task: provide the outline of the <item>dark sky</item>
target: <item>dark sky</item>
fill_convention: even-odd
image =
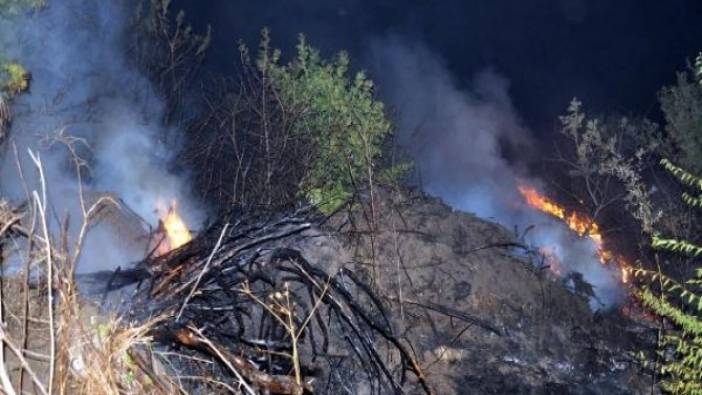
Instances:
[[[577,96],[595,111],[645,113],[657,117],[656,92],[661,86],[674,80],[676,70],[684,69],[686,61],[702,49],[702,1],[696,0],[440,0],[279,0],[275,1],[179,0],[174,6],[186,10],[189,20],[200,26],[209,23],[213,26],[215,42],[206,66],[211,72],[233,71],[236,60],[236,40],[242,38],[251,46],[256,46],[258,33],[263,26],[271,27],[275,46],[288,50],[299,32],[304,32],[311,42],[328,54],[341,49],[347,49],[358,67],[363,68],[370,40],[392,34],[407,40],[421,42],[441,56],[459,84],[468,84],[479,70],[490,67],[511,81],[510,93],[518,111],[534,131],[552,130],[557,115],[563,113],[572,96]]]

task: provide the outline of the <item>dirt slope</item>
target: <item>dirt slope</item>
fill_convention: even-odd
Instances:
[[[335,216],[329,223],[330,229],[340,229],[346,247],[352,255],[354,269],[377,279],[375,283],[391,305],[397,319],[397,328],[413,345],[416,355],[426,369],[437,394],[503,394],[510,393],[555,394],[630,394],[650,392],[650,378],[643,374],[635,361],[628,357],[628,352],[639,347],[651,331],[623,317],[618,311],[591,312],[585,296],[575,295],[561,283],[535,267],[519,249],[509,246],[514,240],[513,234],[502,227],[469,214],[457,212],[437,200],[414,193],[384,192],[376,196],[375,221],[370,221],[372,213],[361,209]],[[367,222],[375,222],[377,232],[371,232]]]
[[[375,214],[359,205],[350,212],[340,212],[318,227],[258,246],[262,268],[272,263],[265,253],[280,248],[292,248],[333,276],[342,266],[365,278],[392,312],[393,333],[398,334],[424,369],[435,394],[627,394],[650,393],[651,380],[629,354],[653,340],[655,332],[622,316],[618,310],[592,312],[586,296],[575,294],[532,262],[524,250],[516,246],[513,233],[503,227],[472,215],[455,211],[438,200],[413,192],[375,191]],[[362,373],[353,374],[357,366],[348,364],[342,381],[330,379],[328,355],[318,354],[305,341],[302,357],[303,366],[314,367],[318,394],[363,394],[371,392],[364,385]],[[330,327],[332,355],[349,353],[343,331]],[[397,356],[377,342],[382,353],[398,371]],[[237,351],[241,345],[234,342],[226,345]],[[282,273],[268,273],[275,278],[287,275]],[[216,240],[217,231],[208,239]]]

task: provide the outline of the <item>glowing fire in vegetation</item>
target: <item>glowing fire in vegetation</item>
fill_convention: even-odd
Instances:
[[[587,237],[591,239],[597,247],[597,252],[598,260],[603,264],[615,261],[620,268],[621,272],[621,281],[626,284],[629,281],[630,271],[629,265],[621,258],[615,258],[613,254],[604,248],[603,239],[598,225],[588,216],[575,212],[568,214],[564,208],[555,202],[540,194],[537,190],[529,186],[521,185],[517,188],[526,201],[528,205],[561,220],[573,231],[580,237]],[[553,263],[555,256],[549,249],[546,255],[548,263]],[[558,268],[554,273],[560,276],[560,265],[556,264]]]
[[[163,233],[165,237],[160,243],[157,250],[158,255],[162,255],[187,243],[192,240],[192,235],[190,231],[182,218],[178,213],[177,208],[176,201],[172,201],[169,207],[164,209],[164,205],[160,202],[157,206],[156,211],[160,218],[160,229]]]

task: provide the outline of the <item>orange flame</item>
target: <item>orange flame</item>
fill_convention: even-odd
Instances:
[[[575,212],[568,214],[565,208],[555,202],[540,194],[535,188],[529,186],[521,185],[517,188],[526,201],[528,205],[561,220],[573,231],[580,237],[587,237],[591,239],[597,247],[597,256],[600,263],[605,264],[615,261],[621,269],[621,281],[626,284],[629,280],[630,274],[630,268],[622,258],[615,258],[614,254],[604,248],[603,238],[598,225],[595,221],[586,215]]]
[[[163,204],[159,203],[156,210],[160,218],[161,231],[165,234],[165,239],[158,245],[158,254],[162,255],[174,249],[178,248],[192,240],[192,235],[185,222],[179,214],[177,210],[176,200],[174,200],[167,209],[163,209]]]

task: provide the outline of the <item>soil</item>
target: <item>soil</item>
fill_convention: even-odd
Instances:
[[[503,227],[466,213],[455,211],[437,199],[414,192],[386,192],[376,193],[374,210],[359,206],[350,213],[337,214],[329,223],[330,229],[340,229],[345,246],[350,251],[355,269],[364,273],[384,295],[395,314],[397,328],[411,344],[437,394],[634,394],[651,392],[651,377],[643,372],[638,361],[629,355],[636,350],[647,347],[655,336],[655,329],[625,317],[619,308],[593,312],[588,305],[587,295],[577,295],[536,265],[514,246],[515,236]]]
[[[650,346],[655,338],[655,328],[622,313],[629,305],[607,311],[591,311],[586,294],[577,294],[533,263],[516,242],[514,234],[500,225],[452,209],[440,201],[417,192],[404,191],[375,191],[373,210],[366,204],[357,204],[350,210],[337,213],[320,226],[295,237],[279,241],[274,244],[297,249],[310,262],[322,263],[330,275],[343,266],[364,277],[393,313],[393,330],[410,349],[424,371],[435,394],[625,394],[656,393],[651,378],[632,355],[636,351]],[[18,281],[6,281],[3,285],[5,310],[9,321],[16,320],[21,310],[11,296],[19,294]],[[39,353],[45,347],[47,339],[29,334],[29,348]],[[37,290],[30,307],[30,316],[41,316],[41,292]],[[363,384],[356,384],[349,393],[364,394]],[[418,386],[413,386],[409,375],[408,393],[421,393]],[[105,215],[122,227],[116,211]],[[135,230],[141,225],[131,217],[124,216]],[[15,338],[21,338],[21,333],[10,333]],[[303,356],[306,365],[310,356]]]

